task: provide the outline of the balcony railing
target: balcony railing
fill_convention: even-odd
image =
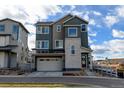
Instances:
[[[36,53],[64,53],[65,52],[64,49],[36,49]]]

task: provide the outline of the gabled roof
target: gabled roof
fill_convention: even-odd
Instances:
[[[17,21],[14,20],[9,18],[5,18],[5,19],[0,20],[0,22],[4,21],[9,20],[13,22],[18,23],[23,29],[24,27],[24,29],[28,34],[29,32],[24,26],[21,22]]]
[[[63,23],[65,23],[71,20],[76,17],[77,18],[78,18],[83,21],[87,24],[88,24],[88,21],[83,19],[80,17],[76,15],[72,15],[74,16],[72,17],[71,18],[64,21]]]
[[[68,14],[54,22],[38,22],[34,25],[52,25],[60,21],[68,16],[70,16],[70,18],[69,18],[62,23],[64,23],[76,17],[83,21],[87,24],[88,24],[88,21],[85,20],[78,16],[74,15],[73,15],[69,13],[70,14]]]
[[[70,14],[68,14],[63,17],[59,19],[53,23],[51,24],[54,24],[60,21],[66,17],[69,16],[73,17],[73,15],[69,13]]]
[[[38,22],[34,25],[50,25],[54,22]]]

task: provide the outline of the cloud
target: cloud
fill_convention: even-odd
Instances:
[[[24,7],[17,6],[13,5],[15,6],[11,6],[7,5],[9,6],[0,6],[0,16],[1,20],[3,18],[10,18],[18,20],[24,20],[28,18],[29,16],[23,8]]]
[[[119,21],[118,17],[114,16],[106,16],[104,20],[104,23],[109,27],[110,27],[119,22]]]
[[[108,47],[110,48],[108,49],[112,50],[110,51],[114,53],[115,52],[124,52],[124,40],[122,39],[115,39],[108,41],[104,42],[104,45]]]
[[[115,29],[113,29],[112,32],[112,36],[116,38],[124,38],[124,31],[119,30]]]
[[[91,45],[91,49],[93,50],[93,54],[95,57],[96,59],[98,55],[99,56],[100,56],[104,58],[104,57],[108,56],[112,58],[113,56],[115,58],[122,57],[122,54],[124,54],[124,40],[118,39],[112,39],[114,40],[105,41],[101,44],[96,45],[94,44]],[[119,55],[121,56],[118,56]]]
[[[120,17],[124,17],[124,6],[120,6],[115,9],[116,14]]]
[[[8,17],[9,18],[11,18],[22,22],[23,23],[27,22],[32,23],[34,23],[38,20],[43,20],[47,19],[49,15],[56,15],[56,13],[61,13],[62,11],[60,7],[61,6],[51,5],[34,5],[30,6],[29,4],[29,6],[25,5],[6,5],[8,6],[4,5],[1,5],[0,8],[0,19]]]
[[[33,48],[35,48],[35,42],[36,38],[35,40],[35,34],[31,34],[33,35],[29,35],[28,40],[28,46],[30,50]]]
[[[97,41],[94,39],[92,39],[89,35],[88,39],[88,43],[91,44],[95,43]]]
[[[109,48],[104,45],[91,45],[92,50],[93,48],[93,53],[98,54],[103,54],[107,52],[108,51],[110,51]]]
[[[71,5],[70,8],[71,12],[72,11],[77,7],[75,5]]]
[[[92,30],[91,27],[88,27],[88,35],[92,37],[96,37],[97,33],[97,32]]]
[[[89,21],[89,25],[91,25],[95,26],[96,24],[95,20],[94,19],[90,19]]]
[[[91,12],[95,15],[99,16],[103,15],[101,13],[97,11],[95,11]]]

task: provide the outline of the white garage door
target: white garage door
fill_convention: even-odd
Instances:
[[[37,61],[37,71],[62,71],[63,65],[63,63],[61,59],[59,58],[38,58]]]

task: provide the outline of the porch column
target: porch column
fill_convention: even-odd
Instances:
[[[88,54],[90,64],[89,65],[89,69],[92,70],[93,68],[93,55],[92,57],[91,53]]]
[[[11,60],[11,52],[8,52],[8,60],[7,67],[10,68]]]

